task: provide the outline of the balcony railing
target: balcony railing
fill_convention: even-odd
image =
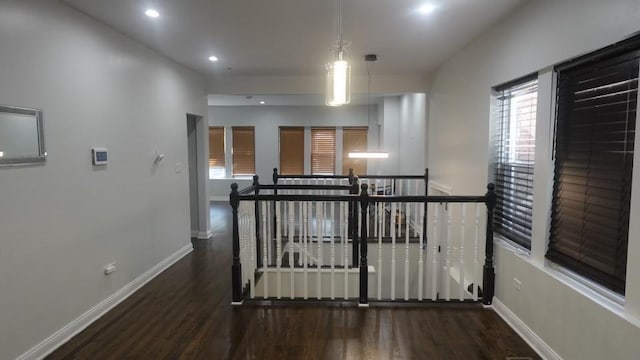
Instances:
[[[256,175],[252,186],[241,190],[233,183],[230,197],[233,214],[233,243],[232,288],[234,304],[255,300],[290,300],[357,301],[362,307],[376,301],[447,302],[451,301],[492,303],[494,285],[493,250],[493,210],[495,206],[494,184],[489,184],[487,194],[479,196],[426,196],[427,174],[418,176],[365,176],[363,181],[356,176],[340,177],[280,176],[274,171],[273,184],[262,185]],[[371,187],[385,190],[371,192]]]

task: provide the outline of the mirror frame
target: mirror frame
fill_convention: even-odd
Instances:
[[[44,133],[42,112],[41,110],[0,105],[0,113],[5,113],[22,115],[33,116],[36,118],[37,133],[38,141],[38,155],[33,157],[4,158],[0,158],[0,166],[15,166],[26,165],[41,164],[45,162],[46,158],[46,153],[44,141]]]

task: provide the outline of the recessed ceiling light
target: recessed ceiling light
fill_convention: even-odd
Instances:
[[[154,9],[148,9],[145,11],[145,15],[152,18],[158,18],[160,15],[158,11]]]
[[[263,101],[258,102],[261,104],[265,104],[265,101],[261,100]]]
[[[218,57],[214,56],[211,56],[207,59],[212,62],[217,62],[219,60]]]
[[[423,5],[419,7],[418,12],[421,14],[426,15],[432,13],[436,8],[437,7],[433,4],[427,3],[429,4],[423,4]]]

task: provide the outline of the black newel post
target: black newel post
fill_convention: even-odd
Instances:
[[[354,267],[357,267],[359,263],[358,233],[358,200],[354,200],[349,202],[348,229],[348,233],[352,240],[352,263]],[[350,195],[357,195],[359,192],[358,176],[354,176],[350,191]]]
[[[259,177],[258,175],[253,175],[253,182],[254,192],[256,196],[256,200],[254,202],[254,209],[256,229],[255,228],[256,238],[256,248],[257,266],[262,268],[262,260],[261,231],[260,220],[261,218],[259,201],[257,199],[260,190]]]
[[[240,254],[239,226],[238,219],[239,195],[237,182],[231,185],[230,204],[232,208],[232,247],[233,251],[232,260],[232,303],[237,304],[242,303],[242,294]]]
[[[422,232],[421,236],[422,236],[424,250],[425,249],[427,248],[427,234],[426,236],[427,229],[427,225],[428,213],[427,215],[428,208],[428,204],[425,200],[424,205],[423,217],[422,222]],[[424,177],[424,181],[425,185],[424,190],[424,195],[428,197],[428,168],[425,169]]]
[[[493,300],[495,283],[495,273],[493,261],[494,244],[493,241],[494,211],[496,204],[496,199],[495,186],[493,183],[489,183],[487,187],[488,190],[485,196],[486,200],[485,201],[487,209],[486,239],[485,248],[485,261],[483,269],[483,304],[487,305],[491,305]]]
[[[362,184],[360,197],[361,217],[360,232],[361,230],[360,243],[360,279],[359,302],[360,305],[366,305],[368,302],[368,263],[367,254],[368,238],[367,209],[369,205],[368,184]]]
[[[349,168],[348,178],[349,182],[349,184],[352,184],[354,176],[353,169],[354,168]]]
[[[277,225],[276,218],[277,217],[276,210],[276,204],[278,192],[277,186],[279,177],[278,170],[277,168],[273,168],[273,173],[272,178],[274,186],[273,195],[274,193],[274,200],[272,204],[272,230],[271,239],[275,239],[276,235],[276,229]]]

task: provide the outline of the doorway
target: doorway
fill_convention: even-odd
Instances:
[[[197,129],[198,117],[187,113],[188,166],[189,184],[189,189],[191,229],[191,238],[197,238],[198,236],[200,227],[199,212],[198,169],[198,131]]]

